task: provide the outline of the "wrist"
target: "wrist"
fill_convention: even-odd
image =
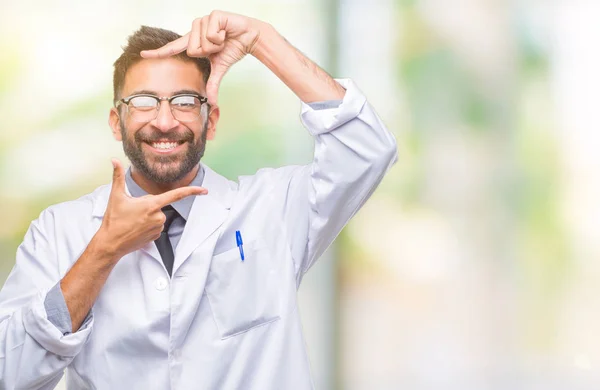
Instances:
[[[285,40],[276,30],[271,24],[257,20],[255,29],[257,36],[256,43],[254,44],[250,53],[252,55],[260,61],[264,63],[269,51],[269,46],[277,39]]]
[[[109,265],[116,263],[123,256],[120,251],[117,240],[111,238],[107,232],[101,227],[93,237],[87,249],[94,253],[94,258],[107,263]]]

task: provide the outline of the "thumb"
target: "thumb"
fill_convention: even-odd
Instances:
[[[125,177],[124,170],[121,163],[118,159],[114,158],[111,160],[113,167],[113,175],[111,197],[113,193],[121,193],[121,194],[125,192]]]

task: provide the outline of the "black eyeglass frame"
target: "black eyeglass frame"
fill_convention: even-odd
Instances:
[[[179,97],[186,96],[191,96],[199,99],[200,103],[200,106],[208,102],[208,98],[196,93],[186,93],[178,94],[168,97],[167,96],[161,97],[150,94],[142,93],[140,94],[136,94],[125,97],[115,102],[115,109],[121,104],[125,104],[125,105],[129,114],[129,103],[133,98],[140,97],[149,97],[154,99],[157,101],[155,117],[149,121],[156,119],[157,116],[160,109],[161,101],[167,101],[172,115],[176,118],[171,102],[175,99]],[[201,112],[197,117],[192,120],[184,121],[177,120],[181,122],[193,122],[201,116]]]

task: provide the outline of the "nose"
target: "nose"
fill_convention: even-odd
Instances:
[[[153,124],[155,127],[164,132],[166,132],[176,127],[179,123],[174,117],[172,113],[168,101],[161,101],[158,110],[157,117],[154,119]]]

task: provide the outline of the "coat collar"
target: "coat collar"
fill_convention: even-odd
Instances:
[[[186,222],[189,218],[189,215],[194,201],[194,197],[186,197],[184,198],[172,203],[171,205]],[[125,174],[126,186],[132,196],[139,197],[148,195],[149,194],[135,182],[132,176],[131,167],[128,168]],[[200,165],[196,175],[189,185],[192,186],[203,186],[204,172],[204,168]]]
[[[205,174],[203,183],[203,187],[209,189],[209,194],[202,196],[198,196],[194,201],[194,205],[197,199],[201,198],[205,200],[210,199],[211,203],[216,202],[220,207],[228,209],[230,208],[237,189],[237,184],[229,180],[215,172],[206,165],[202,164]],[[99,188],[95,197],[92,215],[93,217],[102,218],[106,210],[110,194],[112,182]],[[131,195],[126,185],[126,194]],[[193,213],[194,206],[192,206],[192,211]]]
[[[199,245],[203,243],[212,233],[220,227],[225,220],[237,191],[237,184],[216,173],[206,165],[202,164],[205,172],[203,187],[207,189],[209,194],[195,197],[185,229],[176,249],[173,276],[179,267]],[[111,188],[110,184],[100,188],[94,204],[93,217],[102,218],[106,210]],[[162,262],[160,255],[153,241],[140,248],[156,259]]]

